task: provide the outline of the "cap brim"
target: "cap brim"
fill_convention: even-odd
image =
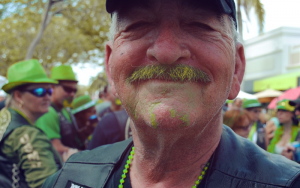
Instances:
[[[2,86],[2,90],[6,92],[6,93],[10,93],[13,89],[19,86],[27,84],[44,84],[42,83],[49,84],[58,84],[58,82],[49,78],[40,78],[42,79],[37,79],[34,81],[27,81],[11,82],[6,84]]]
[[[263,107],[261,104],[257,103],[253,104],[251,104],[246,106],[245,109],[249,108],[262,107]]]
[[[207,2],[213,3],[218,7],[219,11],[226,14],[231,15],[231,16],[234,20],[236,23],[236,10],[235,6],[234,1],[219,0],[215,0],[213,1],[209,1]],[[106,11],[111,14],[112,13],[117,10],[118,3],[122,2],[119,0],[106,0]],[[236,25],[236,30],[237,28],[237,23]]]
[[[75,114],[82,111],[92,107],[96,105],[96,102],[92,100],[92,101],[89,102],[77,108],[72,110],[72,112],[71,110],[72,114]]]

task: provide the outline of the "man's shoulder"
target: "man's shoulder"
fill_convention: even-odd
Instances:
[[[246,182],[256,184],[272,184],[278,186],[286,186],[290,185],[293,181],[300,173],[300,165],[280,155],[272,154],[265,151],[254,144],[250,141],[235,134],[233,132],[230,128],[224,126],[221,140],[215,154],[215,168],[218,172],[223,174],[225,176],[229,176],[238,181],[242,182]]]
[[[70,182],[75,185],[83,185],[89,187],[101,187],[105,184],[117,163],[121,162],[120,160],[132,146],[132,138],[124,141],[113,144],[101,146],[92,150],[83,151],[75,154],[70,157],[66,162],[63,168],[54,175],[48,178],[46,182],[44,183],[43,188],[62,187],[66,187]]]

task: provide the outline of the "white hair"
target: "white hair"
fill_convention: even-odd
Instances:
[[[115,13],[112,13],[112,17],[111,19],[112,19],[110,28],[109,33],[109,40],[113,42],[114,41],[114,37],[117,31],[117,26],[118,16],[117,12],[113,12]],[[231,25],[232,36],[236,45],[237,41],[238,43],[239,41],[238,35],[239,36],[236,29],[237,26],[235,21],[234,20],[230,15],[229,17],[231,24]]]
[[[113,42],[114,40],[114,35],[116,34],[117,30],[117,23],[118,15],[115,11],[113,14],[112,12],[112,16],[111,20],[112,19],[110,28],[109,33],[109,40]]]

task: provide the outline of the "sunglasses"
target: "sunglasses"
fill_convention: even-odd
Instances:
[[[69,94],[74,93],[78,92],[76,91],[78,90],[67,86],[65,86],[61,85],[61,86],[65,92]]]
[[[24,90],[26,91],[37,97],[42,97],[46,96],[47,93],[50,97],[51,96],[53,92],[52,88],[47,89],[43,88],[34,88],[36,89]]]

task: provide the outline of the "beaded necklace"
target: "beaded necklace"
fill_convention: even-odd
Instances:
[[[133,157],[135,153],[135,149],[133,146],[132,149],[129,156],[128,155],[128,160],[126,162],[125,169],[124,167],[123,173],[120,180],[120,184],[119,184],[118,188],[123,188],[123,185],[125,181],[126,175],[127,174],[131,163],[133,159]],[[193,188],[197,188],[197,187],[203,179],[210,164],[209,161],[205,166],[201,172],[200,176],[198,178],[195,182],[195,185],[191,187]]]

